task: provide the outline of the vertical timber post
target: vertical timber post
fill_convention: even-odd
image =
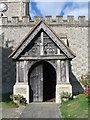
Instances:
[[[43,32],[41,32],[41,38],[40,49],[40,54],[43,55]]]
[[[59,85],[61,82],[61,61],[59,60],[57,60],[57,67],[56,71],[57,75],[57,80],[56,84],[57,82],[56,87],[56,103],[61,103],[59,92],[59,88],[58,90]]]
[[[19,69],[18,66],[19,68],[19,63],[17,61],[16,64],[16,85],[18,83],[19,73]]]
[[[68,84],[69,82],[69,62],[70,61],[66,60],[66,80]]]
[[[57,67],[56,71],[57,75],[56,73],[57,77],[56,88],[56,103],[61,103],[60,97],[58,96],[60,96],[59,93],[58,85],[60,84],[61,80],[61,60],[57,60]],[[57,49],[57,54],[60,55],[60,49]]]

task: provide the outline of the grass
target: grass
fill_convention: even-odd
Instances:
[[[60,110],[62,114],[62,117],[66,120],[68,119],[66,118],[88,118],[88,108],[89,106],[90,108],[90,103],[88,107],[88,96],[88,95],[85,94],[81,94],[77,96],[78,97],[72,100],[70,100],[66,102],[62,102],[60,106]]]
[[[2,95],[2,102],[0,102],[0,108],[15,108],[16,106],[14,102],[12,100],[11,102],[10,95],[12,94],[9,93],[7,94]]]
[[[14,104],[11,100],[10,102],[0,102],[0,108],[16,108],[15,102]]]

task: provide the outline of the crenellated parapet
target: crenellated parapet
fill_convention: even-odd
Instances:
[[[40,16],[35,16],[34,19],[30,19],[30,17],[28,16],[23,16],[21,21],[20,19],[19,21],[19,17],[12,17],[12,18],[9,22],[8,17],[0,17],[0,25],[11,25],[9,26],[13,25],[14,26],[23,25],[27,26],[28,25],[33,25],[38,22],[42,19],[46,21],[48,24],[53,25],[61,25],[64,26],[62,25],[71,26],[88,26],[88,20],[86,20],[85,16],[79,16],[77,20],[73,18],[75,17],[73,16],[67,16],[67,19],[64,19],[63,16],[56,16],[56,19],[52,19],[52,16],[45,16],[45,18],[41,18]]]

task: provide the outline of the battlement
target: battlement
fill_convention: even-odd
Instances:
[[[64,26],[62,25],[71,26],[88,26],[88,20],[86,20],[85,16],[79,16],[77,21],[76,19],[75,21],[74,16],[67,16],[67,19],[64,19],[63,16],[56,16],[56,19],[52,19],[52,16],[45,16],[45,18],[41,18],[40,16],[35,16],[33,20],[29,18],[31,17],[27,16],[23,16],[21,21],[20,19],[19,21],[19,17],[12,17],[11,21],[8,20],[8,17],[0,17],[0,25],[6,25],[10,26],[8,25],[12,26],[10,25],[16,26],[23,25],[27,26],[28,25],[33,25],[42,19],[46,21],[49,25],[60,25]]]

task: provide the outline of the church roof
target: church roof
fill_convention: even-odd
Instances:
[[[51,29],[51,28],[44,20],[40,20],[30,31],[27,35],[20,43],[12,52],[9,56],[10,57],[12,57],[12,59],[16,59],[26,47],[35,36],[37,33],[38,35],[38,33],[42,28],[49,36],[56,44],[65,54],[67,57],[72,59],[72,58],[76,57],[76,56],[72,50],[65,44],[63,40],[60,39],[60,36],[57,35],[55,31]],[[30,37],[31,37],[28,42],[27,39]]]

